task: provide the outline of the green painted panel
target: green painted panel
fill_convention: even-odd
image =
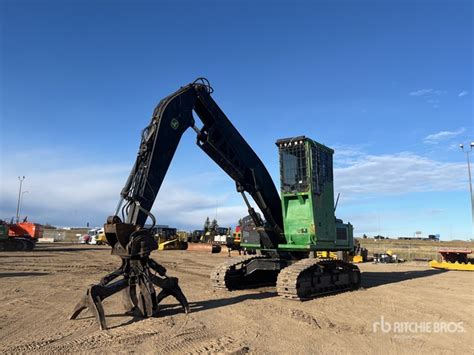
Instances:
[[[281,195],[285,238],[288,244],[278,246],[283,249],[296,250],[300,249],[323,250],[347,250],[352,248],[352,226],[340,225],[340,229],[345,226],[347,238],[343,239],[337,237],[336,222],[334,210],[333,159],[333,150],[308,138],[294,139],[279,145],[281,170]]]
[[[3,239],[7,239],[8,237],[8,227],[6,225],[0,224],[0,240]]]

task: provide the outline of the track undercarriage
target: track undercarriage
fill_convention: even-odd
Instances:
[[[11,237],[4,240],[0,240],[0,251],[30,251],[34,249],[36,243],[32,238],[20,237]]]
[[[295,260],[262,256],[253,256],[244,258],[235,259],[218,266],[211,274],[211,282],[214,287],[230,290],[276,285],[278,294],[287,299],[304,301],[322,295],[356,289],[360,286],[361,279],[359,267],[342,260],[311,258]]]

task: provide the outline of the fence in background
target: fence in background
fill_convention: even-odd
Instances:
[[[87,234],[88,228],[84,228],[64,229],[59,228],[57,229],[45,229],[44,232],[43,237],[48,238],[52,238],[56,242],[79,242],[79,237],[85,234]]]

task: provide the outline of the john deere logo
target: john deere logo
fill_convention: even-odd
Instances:
[[[179,126],[179,121],[175,118],[172,119],[170,124],[173,129],[176,130]]]

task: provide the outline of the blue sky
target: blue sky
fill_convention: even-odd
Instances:
[[[472,71],[473,9],[471,1],[273,1],[199,1],[4,1],[0,1],[1,25],[1,173],[0,218],[15,216],[18,175],[26,175],[22,213],[37,221],[65,225],[101,224],[114,208],[137,151],[141,129],[148,124],[153,109],[160,99],[199,76],[207,76],[214,88],[214,98],[266,164],[278,186],[278,161],[275,140],[282,137],[303,134],[334,148],[336,191],[341,193],[338,216],[353,223],[356,234],[410,235],[419,230],[425,234],[438,233],[445,239],[465,239],[473,237],[465,157],[457,144],[473,141]],[[154,209],[159,222],[185,228],[199,228],[207,215],[216,216],[222,225],[233,224],[246,210],[230,179],[196,146],[193,131],[188,131],[183,138]]]

